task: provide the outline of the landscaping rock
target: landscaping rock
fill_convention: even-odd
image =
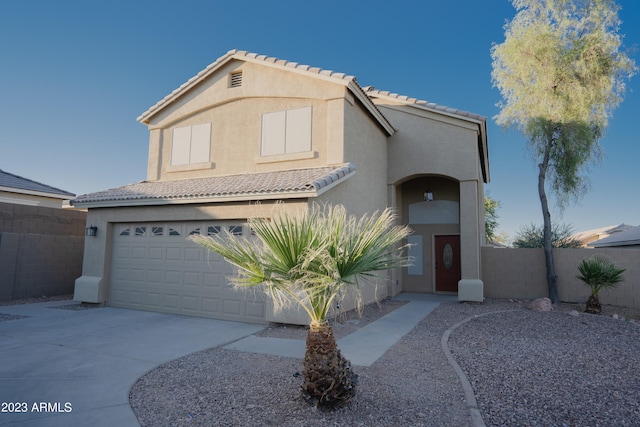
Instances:
[[[543,311],[545,312],[554,310],[553,309],[552,304],[550,299],[545,297],[533,300],[530,305],[529,308],[534,311]]]

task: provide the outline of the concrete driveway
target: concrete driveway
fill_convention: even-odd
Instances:
[[[0,306],[0,320],[10,318],[0,322],[0,425],[25,426],[90,426],[95,427],[140,426],[129,405],[128,395],[131,387],[139,377],[162,363],[205,349],[230,343],[259,331],[263,326],[106,307],[78,310],[60,309],[59,307],[77,305],[72,301],[53,302],[13,306]]]

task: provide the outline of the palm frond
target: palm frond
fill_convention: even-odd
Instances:
[[[223,236],[191,236],[193,241],[223,257],[238,269],[238,275],[231,279],[234,286],[242,287],[263,285],[277,308],[293,301],[303,307],[313,321],[320,321],[326,318],[333,301],[344,292],[345,287],[358,286],[358,278],[371,276],[380,271],[409,265],[401,242],[410,232],[408,227],[394,225],[396,218],[390,209],[359,218],[348,216],[344,206],[315,205],[304,215],[281,213],[274,215],[272,219],[251,219],[250,224],[256,238],[249,239],[227,233]]]
[[[592,295],[597,296],[602,289],[608,289],[616,287],[623,279],[622,273],[627,270],[619,267],[611,260],[603,255],[598,254],[590,258],[583,259],[578,266],[579,273],[576,277],[592,289]]]

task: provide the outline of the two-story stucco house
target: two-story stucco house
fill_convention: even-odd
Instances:
[[[392,272],[365,293],[368,300],[405,292],[457,292],[461,300],[482,301],[483,295],[480,266],[480,247],[483,237],[484,184],[490,180],[485,117],[361,86],[354,77],[261,55],[234,50],[227,53],[137,118],[150,132],[147,180],[139,183],[75,198],[72,205],[88,209],[87,225],[97,226],[97,235],[86,239],[83,274],[76,282],[74,299],[122,307],[251,322],[290,321],[275,314],[261,295],[233,291],[224,278],[233,271],[224,261],[209,254],[185,238],[193,233],[214,234],[225,228],[234,233],[248,234],[247,218],[270,217],[277,202],[281,209],[305,210],[314,202],[345,205],[350,213],[358,215],[392,206],[414,231],[409,240],[413,266]]]

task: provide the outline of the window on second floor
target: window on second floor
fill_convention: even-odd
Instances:
[[[311,107],[304,107],[290,110],[262,114],[262,121],[261,144],[261,156],[266,156],[305,152],[311,151]]]
[[[211,123],[207,123],[197,125],[184,127],[174,128],[173,133],[171,156],[171,165],[176,166],[210,162]]]

